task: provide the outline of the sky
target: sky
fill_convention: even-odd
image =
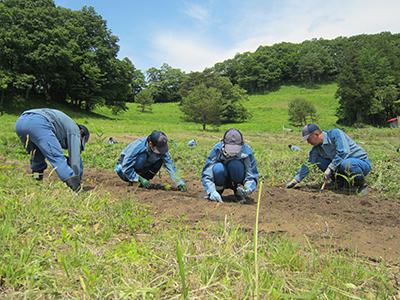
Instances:
[[[300,43],[314,38],[333,39],[340,36],[347,37],[360,34],[374,34],[389,30],[392,34],[400,33],[399,0],[229,0],[54,0],[55,5],[78,11],[85,5],[94,7],[95,11],[107,21],[107,27],[114,35],[118,36],[120,49],[118,59],[128,57],[137,69],[144,73],[151,67],[160,68],[165,63],[172,67],[188,73],[192,71],[202,71],[206,68],[234,57],[236,53],[253,52],[261,45],[268,46],[283,42]]]

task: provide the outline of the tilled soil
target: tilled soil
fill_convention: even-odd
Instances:
[[[272,184],[267,182],[263,184],[260,200],[259,227],[260,234],[281,233],[295,241],[299,240],[303,242],[307,239],[314,246],[320,249],[330,249],[334,251],[348,251],[376,261],[383,259],[394,263],[398,262],[400,255],[400,204],[395,200],[389,198],[375,190],[370,190],[369,196],[361,197],[350,191],[337,191],[325,190],[321,193],[319,183],[302,186],[296,189],[286,189],[280,184]],[[226,190],[223,195],[224,203],[220,204],[197,196],[205,193],[200,180],[194,177],[186,177],[185,182],[188,187],[188,192],[182,192],[178,191],[166,172],[150,181],[154,184],[160,184],[157,188],[151,189],[129,186],[114,173],[103,170],[89,170],[85,169],[83,181],[87,190],[96,190],[101,193],[107,191],[117,198],[129,193],[137,202],[151,205],[151,210],[156,221],[155,226],[165,224],[165,220],[172,219],[182,219],[189,227],[206,218],[211,221],[232,222],[231,226],[239,226],[245,230],[253,230],[255,222],[260,185],[253,194],[247,197],[247,204],[237,203],[232,190]]]

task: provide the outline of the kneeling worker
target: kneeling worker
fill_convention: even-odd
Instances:
[[[340,129],[334,129],[323,132],[316,124],[307,124],[303,129],[302,133],[303,137],[301,142],[306,141],[313,146],[309,154],[309,159],[307,165],[303,165],[294,178],[290,183],[286,185],[286,188],[292,188],[298,183],[302,181],[309,173],[308,165],[312,165],[317,163],[318,168],[324,172],[324,181],[331,180],[335,181],[339,188],[343,187],[345,183],[344,176],[349,177],[354,177],[354,185],[358,190],[359,195],[364,196],[369,193],[368,186],[365,181],[365,176],[371,171],[371,165],[367,153],[346,134]]]
[[[171,178],[176,184],[180,191],[187,191],[187,187],[172,162],[167,152],[169,151],[167,135],[160,131],[153,131],[149,136],[136,140],[131,143],[122,151],[117,163],[115,170],[121,179],[131,184],[139,182],[143,187],[148,188],[152,187],[149,180],[153,178],[163,165],[169,174]]]
[[[202,182],[204,190],[208,193],[208,198],[214,201],[223,202],[221,195],[226,187],[227,188],[234,190],[234,194],[239,197],[245,203],[245,196],[250,194],[256,189],[258,173],[256,162],[253,152],[249,146],[243,142],[243,137],[239,130],[234,129],[230,129],[224,133],[222,141],[216,144],[211,151],[207,159],[204,167],[202,171]],[[243,187],[238,186],[243,184]]]

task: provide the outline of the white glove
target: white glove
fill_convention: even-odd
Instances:
[[[215,189],[213,192],[211,192],[209,199],[215,201],[219,201],[217,202],[223,203],[221,196]]]
[[[328,167],[325,171],[324,174],[324,180],[326,181],[332,178],[331,177],[332,170]]]
[[[237,190],[239,196],[243,196],[250,195],[252,193],[251,189],[249,189],[245,190],[244,188],[240,187],[238,187]]]

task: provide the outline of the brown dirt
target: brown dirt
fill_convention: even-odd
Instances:
[[[326,190],[320,193],[320,185],[306,185],[296,189],[285,189],[283,185],[272,185],[264,182],[260,200],[259,229],[261,234],[281,233],[296,241],[306,242],[305,236],[311,244],[319,249],[330,249],[334,251],[349,251],[376,261],[382,259],[397,263],[400,256],[400,204],[395,200],[386,198],[377,191],[371,190],[369,195],[364,197]],[[107,191],[116,197],[132,193],[134,199],[140,203],[151,204],[153,216],[156,220],[155,226],[164,226],[166,220],[181,219],[186,225],[194,227],[198,221],[208,219],[212,221],[231,222],[230,226],[239,226],[245,230],[252,231],[255,223],[259,187],[247,200],[247,204],[236,203],[232,190],[226,190],[223,195],[224,203],[220,204],[206,199],[201,199],[197,196],[205,193],[200,180],[194,177],[186,177],[185,182],[188,187],[188,192],[177,191],[175,185],[164,171],[150,182],[161,184],[163,188],[167,182],[171,187],[168,191],[164,188],[151,190],[129,186],[118,177],[115,173],[85,169],[83,180],[86,188],[96,190],[101,193]]]
[[[294,241],[306,242],[307,239],[312,246],[322,251],[326,249],[355,253],[360,256],[376,261],[383,259],[389,262],[398,264],[400,259],[400,205],[395,199],[391,199],[371,188],[368,196],[362,197],[342,191],[336,192],[325,189],[321,194],[319,183],[303,185],[298,184],[296,189],[285,189],[284,185],[267,183],[263,184],[260,202],[259,225],[259,231],[261,235],[268,235],[276,233],[283,234]],[[180,220],[190,228],[195,226],[199,221],[208,220],[215,222],[219,221],[233,227],[239,226],[246,231],[252,232],[255,224],[259,186],[253,194],[247,197],[247,204],[236,203],[232,190],[226,190],[223,194],[223,203],[218,203],[197,197],[204,193],[200,179],[193,177],[184,177],[188,192],[179,192],[163,168],[160,176],[156,176],[150,183],[159,184],[162,188],[148,189],[129,186],[118,177],[115,173],[108,170],[85,169],[83,177],[84,186],[87,192],[110,193],[116,200],[128,194],[137,202],[150,205],[156,228],[170,225],[169,221],[173,219]],[[45,171],[45,180],[58,181],[59,179],[55,172],[49,177],[50,169]],[[30,173],[29,165],[24,165],[26,172]],[[166,184],[171,185],[169,189],[165,188]],[[10,164],[4,160],[1,164]]]

